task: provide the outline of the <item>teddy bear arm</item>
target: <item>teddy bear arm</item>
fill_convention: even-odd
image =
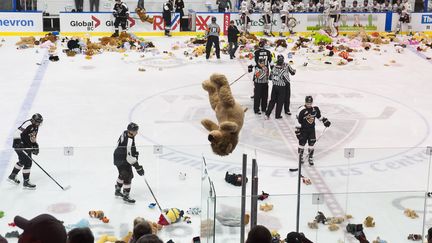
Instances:
[[[220,126],[221,130],[229,132],[236,132],[238,129],[238,125],[236,123],[228,121],[224,122],[222,122]]]
[[[209,131],[218,130],[219,128],[219,126],[214,122],[208,119],[205,119],[201,121],[201,124]]]
[[[219,88],[219,90],[218,94],[219,100],[224,107],[233,107],[235,104],[235,100],[232,94],[229,86],[223,86]]]

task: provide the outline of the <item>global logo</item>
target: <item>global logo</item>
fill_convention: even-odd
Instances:
[[[99,19],[92,15],[91,17],[91,21],[76,21],[74,20],[70,22],[70,25],[73,27],[86,27],[88,31],[93,30],[99,26],[101,22]]]

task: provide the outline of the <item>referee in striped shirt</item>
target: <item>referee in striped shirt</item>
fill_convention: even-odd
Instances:
[[[265,59],[259,59],[258,64],[255,69],[255,72],[253,77],[254,87],[254,106],[253,106],[255,114],[261,114],[261,111],[266,112],[267,105],[268,99],[268,86],[269,70],[265,63]],[[261,110],[260,112],[260,108],[261,106]]]
[[[271,71],[270,76],[270,80],[272,80],[273,86],[272,85],[271,99],[267,110],[265,119],[269,119],[271,112],[276,104],[276,110],[275,119],[282,119],[281,113],[283,107],[286,102],[285,101],[287,94],[287,90],[290,94],[290,82],[289,74],[294,75],[297,71],[288,64],[284,63],[284,59],[283,55],[278,55],[276,65]],[[289,107],[289,103],[290,95],[288,97],[288,109]]]

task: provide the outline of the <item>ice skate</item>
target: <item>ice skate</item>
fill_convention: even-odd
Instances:
[[[123,193],[124,197],[123,195],[123,201],[126,203],[130,204],[134,204],[136,201],[133,199],[129,197],[129,193],[125,192]]]
[[[118,187],[116,184],[115,189],[115,196],[118,197],[122,197],[123,199],[124,195],[121,191],[121,187]]]
[[[32,190],[36,189],[36,185],[31,183],[29,180],[25,180],[23,184],[23,188],[26,189]]]
[[[309,157],[308,160],[309,165],[312,166],[314,165],[313,158],[311,157]]]
[[[21,183],[20,182],[16,177],[17,176],[12,174],[10,175],[9,176],[7,180],[13,184],[17,185]]]

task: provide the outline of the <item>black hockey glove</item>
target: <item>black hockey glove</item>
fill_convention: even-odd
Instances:
[[[113,12],[113,15],[116,19],[118,16],[118,12]]]
[[[296,127],[295,130],[295,134],[298,140],[299,139],[300,139],[301,136],[300,127]]]
[[[324,117],[322,120],[323,123],[325,127],[329,127],[331,124],[331,123],[328,119]]]
[[[139,162],[137,162],[134,164],[133,165],[135,168],[137,173],[141,176],[143,176],[145,174],[144,170],[142,166],[137,163]]]
[[[249,65],[248,67],[248,71],[250,74],[253,70],[253,65]]]
[[[132,152],[132,156],[136,158],[138,161],[139,153],[138,151],[134,151],[136,152]]]
[[[35,155],[38,155],[39,153],[39,147],[38,143],[34,143],[36,144],[33,144],[33,148],[31,152]]]

